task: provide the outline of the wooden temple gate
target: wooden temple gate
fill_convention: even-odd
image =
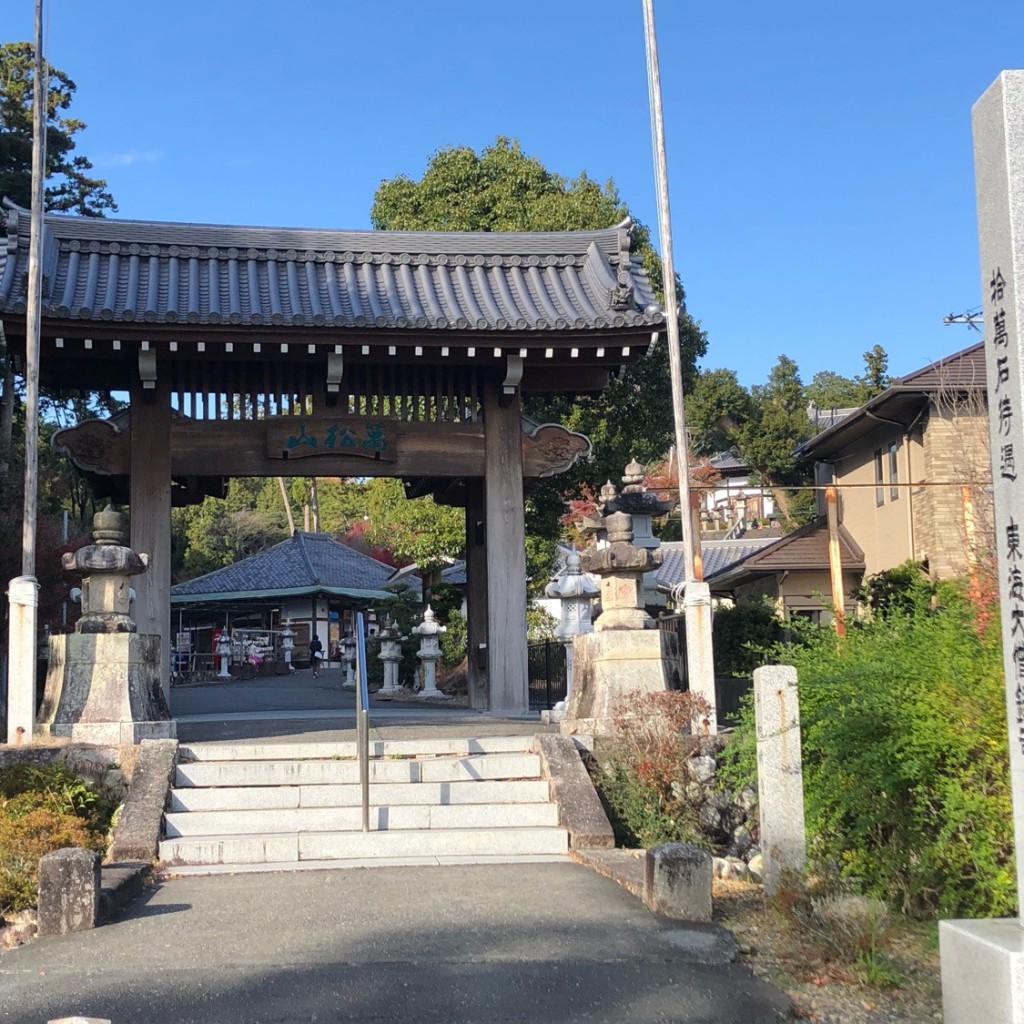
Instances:
[[[528,704],[524,480],[562,472],[589,449],[588,439],[552,424],[538,426],[522,418],[522,396],[547,390],[579,394],[601,390],[618,366],[645,353],[661,331],[663,317],[638,258],[632,255],[629,223],[601,231],[546,233],[351,232],[179,224],[47,216],[44,235],[44,278],[40,376],[44,387],[129,392],[131,411],[127,430],[109,421],[88,421],[58,435],[59,446],[84,472],[123,481],[131,512],[131,547],[151,555],[151,570],[136,579],[135,619],[141,632],[162,635],[166,662],[170,649],[170,507],[216,491],[229,476],[394,476],[402,479],[410,496],[426,494],[466,509],[470,698],[473,707],[499,712],[525,712]],[[0,314],[15,358],[23,354],[29,213],[6,203],[6,247],[0,243]]]

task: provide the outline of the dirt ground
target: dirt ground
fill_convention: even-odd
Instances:
[[[817,1024],[922,1024],[942,1020],[942,1009],[938,951],[934,928],[895,920],[881,954],[893,984],[886,987],[866,985],[857,966],[830,959],[809,933],[777,910],[767,906],[760,886],[731,882],[715,882],[715,918],[733,933],[740,948],[740,959],[757,974],[786,991],[793,999],[797,1018]]]

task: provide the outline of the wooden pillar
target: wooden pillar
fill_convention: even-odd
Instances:
[[[170,629],[171,533],[171,407],[167,369],[164,365],[155,389],[144,390],[139,382],[131,390],[130,545],[134,551],[149,555],[149,567],[146,572],[132,578],[136,596],[131,613],[140,634],[160,635],[161,639],[162,683],[165,695],[169,700],[171,633]]]
[[[484,399],[485,441],[485,489],[487,598],[487,650],[489,711],[509,713],[525,713],[528,709],[528,658],[526,632],[526,582],[521,410],[520,395],[502,396],[500,385],[486,387]]]
[[[467,679],[470,708],[486,711],[489,705],[486,660],[481,664],[479,644],[487,645],[487,578],[484,482],[482,478],[466,479],[466,566],[467,640]]]

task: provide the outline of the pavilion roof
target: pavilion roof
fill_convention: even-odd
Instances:
[[[384,600],[394,595],[384,589],[393,571],[392,567],[337,541],[327,534],[296,531],[292,537],[266,550],[223,568],[173,586],[171,592],[173,604],[186,604],[200,601],[237,599],[243,595],[251,598],[326,593],[368,600]]]
[[[630,221],[602,230],[541,233],[347,231],[175,223],[52,215],[46,215],[43,241],[44,321],[152,325],[187,324],[349,329],[363,333],[372,328],[416,331],[545,333],[597,331],[647,333],[665,320],[638,255],[633,253]],[[5,199],[5,239],[0,236],[0,315],[25,313],[30,213]]]

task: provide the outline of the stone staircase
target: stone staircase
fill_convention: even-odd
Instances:
[[[397,864],[426,864],[565,859],[569,834],[559,826],[559,813],[531,736],[371,741],[369,832],[363,832],[358,762],[354,743],[183,744],[159,850],[165,874],[181,874]]]

